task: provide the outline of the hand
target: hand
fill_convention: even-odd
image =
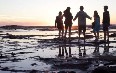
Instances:
[[[92,17],[89,19],[92,20]]]
[[[75,19],[72,20],[75,21]]]

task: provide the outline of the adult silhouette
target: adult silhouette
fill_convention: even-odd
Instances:
[[[69,39],[70,41],[71,33],[72,21],[73,17],[71,12],[70,11],[71,8],[69,7],[68,6],[66,10],[65,10],[63,15],[65,18],[64,25],[65,23],[65,39],[66,37],[66,36],[68,28],[69,28]]]
[[[82,6],[80,6],[80,11],[78,12],[77,13],[74,19],[73,20],[74,22],[77,18],[78,16],[78,25],[79,37],[79,41],[80,39],[80,35],[83,29],[84,41],[85,43],[85,38],[86,26],[86,18],[93,19],[91,17],[87,15],[87,13],[83,11],[84,9],[84,7]]]
[[[108,10],[107,12],[108,6],[104,6],[103,19],[103,23],[102,21],[103,25],[104,37],[104,41],[106,41],[106,34],[108,38],[108,42],[109,40],[109,33],[108,29],[110,25],[110,15]]]

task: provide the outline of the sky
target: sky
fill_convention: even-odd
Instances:
[[[110,16],[111,20],[111,24],[116,24],[116,7],[115,9],[116,5],[116,0],[0,0],[0,26],[7,25],[15,25],[32,26],[54,26],[55,24],[55,19],[58,14],[59,11],[63,11],[62,12],[68,7],[71,7],[71,12],[74,18],[76,14],[80,9],[79,8],[80,6],[84,6],[84,10],[89,16],[93,18],[93,12],[96,10],[97,10],[99,15],[100,15],[100,18],[101,22],[99,23],[102,23],[103,13],[104,9],[103,8],[106,4],[109,8]],[[91,24],[93,21],[93,19],[91,20],[87,19],[87,25]],[[72,25],[78,25],[77,22],[78,24],[78,19],[72,23],[74,24]]]

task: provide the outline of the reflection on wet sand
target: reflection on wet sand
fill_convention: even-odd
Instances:
[[[94,53],[95,56],[99,56],[100,55],[99,48],[99,44],[95,44],[95,48],[93,53]]]
[[[79,57],[82,58],[80,57],[85,57],[86,55],[86,49],[84,44],[83,47],[85,48],[81,49],[80,50],[81,46],[79,43]]]
[[[65,53],[66,55],[66,59],[68,57],[72,57],[71,52],[71,46],[69,45],[70,46],[63,45],[59,45],[59,52],[58,56],[61,57],[65,57]],[[68,48],[67,49],[67,47],[68,47]]]
[[[105,43],[101,37],[100,40],[101,41],[95,42],[93,39],[93,37],[90,38],[90,34],[88,37],[86,37],[86,41],[84,44],[83,39],[82,37],[80,40],[80,42],[78,42],[78,37],[76,37],[75,33],[73,33],[74,37],[71,38],[71,42],[69,44],[68,39],[66,42],[62,42],[62,40],[58,40],[57,36],[55,33],[57,32],[55,31],[56,32],[51,31],[44,32],[39,31],[38,33],[43,33],[42,35],[27,35],[22,34],[17,35],[13,34],[14,30],[10,33],[13,35],[13,39],[10,38],[12,38],[11,34],[10,36],[5,38],[5,36],[8,36],[8,34],[4,34],[6,35],[0,37],[1,41],[0,39],[1,46],[0,44],[1,50],[0,48],[1,53],[0,60],[0,70],[4,71],[14,72],[19,73],[32,72],[36,72],[36,70],[41,73],[42,72],[44,73],[48,71],[51,72],[63,72],[65,68],[66,69],[68,70],[64,72],[70,73],[68,72],[74,71],[77,73],[83,73],[81,72],[78,71],[86,71],[85,73],[87,72],[88,68],[90,68],[91,65],[95,67],[97,67],[101,64],[105,66],[114,65],[116,65],[116,57],[111,54],[113,50],[115,54],[115,48],[116,48],[115,44],[116,42],[115,37],[116,35],[111,38],[110,39],[110,43],[106,42]],[[23,33],[22,31],[18,31],[22,33]],[[43,35],[45,33],[46,33],[48,34]],[[0,71],[0,73],[4,73],[2,72]],[[116,67],[112,67],[115,68],[116,70]],[[91,36],[92,34],[90,32]],[[26,38],[29,37],[29,39]],[[24,39],[19,39],[22,38]],[[113,49],[112,51],[110,50]],[[31,69],[33,68],[34,70]],[[37,29],[36,31],[38,31]],[[33,32],[35,32],[34,30]],[[46,32],[50,32],[48,33]],[[109,46],[110,44],[110,48]],[[57,54],[57,58],[56,56]],[[1,39],[2,38],[4,39]],[[27,68],[28,67],[30,68]]]
[[[104,50],[103,54],[107,55],[109,52],[109,41],[108,43],[104,43]]]

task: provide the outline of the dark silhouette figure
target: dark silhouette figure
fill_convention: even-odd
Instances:
[[[94,25],[93,30],[96,40],[95,38],[96,42],[99,38],[99,34],[100,26],[100,18],[97,11],[94,11]]]
[[[59,38],[61,38],[61,35],[63,38],[64,31],[63,20],[62,21],[63,17],[62,12],[60,11],[58,16],[56,16],[55,25],[55,27],[57,27],[59,31]],[[61,34],[62,31],[62,35]]]
[[[103,19],[103,23],[102,21],[103,25],[104,37],[104,41],[106,41],[106,34],[108,39],[107,39],[109,42],[109,33],[108,29],[110,25],[110,15],[108,10],[107,12],[108,6],[104,6]]]
[[[66,36],[68,28],[69,28],[69,39],[70,41],[71,33],[72,21],[73,17],[71,12],[70,11],[70,7],[66,7],[68,8],[65,10],[63,15],[65,18],[64,25],[65,23],[65,39],[66,37]]]
[[[80,35],[82,30],[83,30],[84,40],[85,43],[85,38],[86,26],[86,18],[93,19],[91,17],[86,14],[87,13],[83,11],[84,7],[82,6],[80,6],[80,11],[78,12],[77,13],[74,19],[73,18],[74,22],[77,18],[78,16],[78,25],[79,37],[79,41],[80,39]]]

